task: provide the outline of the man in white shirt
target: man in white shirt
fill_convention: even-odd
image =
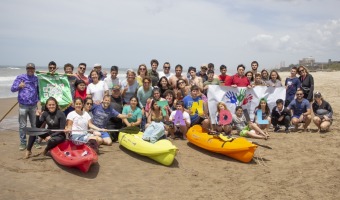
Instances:
[[[118,77],[117,78],[118,72],[118,67],[116,66],[112,66],[111,69],[111,73],[110,71],[111,76],[107,76],[104,80],[104,83],[105,81],[109,89],[110,95],[112,94],[112,87],[115,86],[121,86],[121,83]]]
[[[164,75],[169,81],[170,76],[174,75],[170,72],[170,64],[169,62],[165,62],[163,65],[163,71],[161,72],[159,72],[159,78],[163,77]]]

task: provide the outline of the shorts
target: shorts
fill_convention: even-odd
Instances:
[[[194,121],[192,121],[190,126],[192,126],[197,125],[195,124],[201,125],[201,124],[206,118],[199,117]]]
[[[109,137],[110,139],[110,134],[107,132],[99,132],[101,133],[101,137],[104,138],[108,138]]]
[[[79,145],[83,144],[88,142],[90,136],[91,136],[93,135],[88,133],[86,134],[72,134],[70,137],[71,140],[74,144]]]
[[[249,127],[250,126],[248,126],[244,127],[240,132],[239,135],[243,137],[248,137],[248,136],[247,132],[251,130]]]

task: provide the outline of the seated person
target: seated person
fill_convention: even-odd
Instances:
[[[248,123],[243,113],[243,110],[241,106],[237,106],[235,110],[235,114],[233,114],[233,124],[236,128],[236,129],[239,133],[240,136],[244,137],[248,137],[262,139],[268,139],[268,135],[263,132],[256,124],[251,122],[250,120]]]
[[[186,138],[186,134],[188,129],[190,126],[191,122],[190,117],[188,113],[184,111],[184,102],[180,100],[176,102],[176,110],[171,112],[171,114],[169,120],[169,121],[174,122],[174,125],[170,127],[169,126],[169,130],[170,138],[174,139],[175,137],[175,132],[177,131],[181,134],[182,134],[184,140]],[[180,122],[176,121],[175,120],[176,113],[179,111],[182,112],[182,119],[184,120],[184,124],[182,121],[182,125]]]
[[[123,109],[122,113],[126,115],[129,114],[129,117],[122,120],[126,127],[135,126],[140,127],[142,120],[142,111],[138,106],[139,104],[138,99],[136,96],[132,96],[130,99],[130,105],[127,105],[123,107]]]
[[[285,132],[288,133],[289,133],[289,129],[291,118],[291,114],[290,110],[284,107],[282,99],[278,99],[276,102],[276,106],[272,109],[271,120],[271,122],[274,128],[274,132],[278,132],[280,128],[279,124],[280,125],[284,125],[285,127]]]
[[[227,107],[225,103],[221,102],[220,101],[217,105],[216,122],[217,122],[216,127],[217,132],[223,132],[224,135],[229,135],[230,137],[232,128],[230,124],[226,124],[224,125],[220,124],[220,112],[223,110],[228,110],[226,111],[230,112]]]
[[[254,123],[256,123],[258,127],[265,131],[263,132],[268,136],[269,136],[268,131],[269,128],[271,123],[270,110],[268,106],[267,101],[265,98],[261,98],[259,104],[255,109],[254,114],[255,115],[254,119]],[[257,114],[258,110],[260,110],[262,111],[262,115],[261,118],[263,119],[258,119],[258,115]],[[262,120],[267,120],[268,122],[268,124],[261,124],[260,121]]]
[[[318,132],[323,132],[328,131],[332,123],[333,119],[332,120],[333,111],[331,106],[328,102],[324,100],[320,92],[316,92],[314,95],[314,101],[312,105],[313,111],[315,115],[313,119],[314,124],[318,127]]]
[[[307,129],[309,125],[311,122],[311,108],[309,101],[303,97],[304,94],[302,90],[298,89],[296,93],[296,99],[295,99],[288,105],[288,109],[290,109],[292,114],[292,118],[291,122],[295,127],[295,131],[299,130],[298,129],[298,124],[300,123],[304,123],[303,127],[305,132],[308,131]]]

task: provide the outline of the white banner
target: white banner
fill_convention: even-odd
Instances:
[[[209,85],[207,96],[208,98],[208,106],[210,115],[210,119],[212,124],[216,124],[215,116],[217,111],[217,106],[216,108],[218,102],[222,102],[226,103],[227,107],[231,113],[235,113],[236,106],[242,106],[243,109],[247,109],[252,121],[254,118],[254,112],[255,108],[259,105],[259,101],[262,97],[266,99],[270,110],[276,105],[276,100],[279,99],[285,100],[286,91],[284,87],[277,87],[257,86],[251,89],[244,87],[236,87],[238,88],[222,86],[214,85]]]

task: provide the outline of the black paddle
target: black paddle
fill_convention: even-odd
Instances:
[[[252,142],[252,143],[258,145],[256,146],[260,146],[268,149],[272,149],[272,147],[266,145],[260,144],[256,142]]]
[[[55,132],[65,131],[69,131],[70,130],[60,129],[53,129],[35,128],[27,127],[23,130],[25,131],[27,135],[32,136],[37,136],[42,135],[46,133]],[[106,131],[113,132],[122,132],[130,134],[135,134],[139,133],[140,130],[139,127],[133,126],[129,126],[131,127],[125,127],[121,129],[109,129]],[[70,131],[88,132],[95,131],[93,130],[72,130]]]

